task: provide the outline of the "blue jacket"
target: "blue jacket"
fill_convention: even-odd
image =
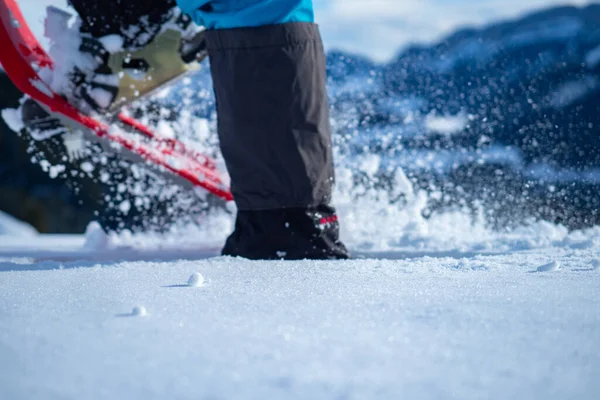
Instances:
[[[251,27],[292,22],[314,22],[314,14],[312,0],[177,0],[179,7],[187,14],[191,16],[196,23],[209,29],[222,29],[244,27]]]

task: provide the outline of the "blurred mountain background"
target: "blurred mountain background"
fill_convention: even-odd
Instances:
[[[356,197],[372,189],[385,194],[391,206],[401,206],[402,199],[394,178],[401,168],[417,188],[430,192],[428,214],[465,206],[474,212],[484,210],[488,221],[499,228],[514,225],[530,219],[542,219],[575,229],[600,224],[600,56],[600,5],[593,4],[585,7],[556,7],[532,13],[520,18],[475,29],[462,29],[433,44],[407,47],[391,60],[381,63],[352,53],[331,50],[328,55],[328,82],[339,164],[352,170]],[[186,214],[186,208],[171,200],[183,194],[156,195],[152,205],[124,210],[113,205],[117,182],[131,175],[131,164],[114,162],[109,182],[80,172],[81,162],[71,165],[61,174],[50,174],[46,162],[67,164],[59,139],[32,144],[27,137],[16,135],[0,120],[0,209],[30,223],[41,232],[82,232],[89,221],[99,220],[110,229],[141,227],[149,220],[165,222]],[[207,67],[202,69],[193,80],[184,82],[166,98],[144,102],[134,111],[154,122],[161,120],[178,121],[183,112],[214,122],[215,112]],[[0,109],[17,107],[21,95],[0,71]],[[217,138],[213,135],[210,140],[214,147]],[[128,196],[121,192],[119,201]]]

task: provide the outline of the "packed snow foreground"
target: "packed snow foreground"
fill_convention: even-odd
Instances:
[[[403,209],[368,207],[340,199],[345,239],[355,249],[356,260],[339,262],[262,262],[218,257],[219,236],[229,231],[230,217],[216,216],[205,229],[185,230],[165,235],[107,235],[94,223],[83,236],[45,236],[12,225],[0,241],[0,399],[388,399],[410,398],[503,399],[596,399],[600,390],[600,228],[576,232],[545,223],[536,223],[505,233],[490,232],[460,213],[441,215],[425,221],[420,215],[418,194]]]

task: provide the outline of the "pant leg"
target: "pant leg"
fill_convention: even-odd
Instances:
[[[226,243],[223,254],[259,259],[346,258],[348,253],[339,239],[339,227],[335,209],[330,205],[334,176],[328,100],[326,90],[325,56],[318,28],[315,24],[299,22],[246,28],[209,30],[206,37],[217,104],[219,136],[223,155],[231,177],[231,187],[238,209],[236,229]]]
[[[330,201],[334,174],[330,133],[328,100],[325,88],[325,59],[317,26],[308,22],[258,27],[209,31],[206,35],[219,117],[218,124],[220,143],[232,180],[232,190],[239,210],[263,210],[277,208],[316,206]]]

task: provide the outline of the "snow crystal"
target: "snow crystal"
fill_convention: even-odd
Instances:
[[[561,269],[561,265],[560,262],[555,260],[547,264],[540,266],[535,270],[538,272],[553,272],[557,271]]]
[[[187,285],[191,287],[199,287],[203,285],[205,281],[205,279],[202,275],[201,273],[195,272],[189,278],[187,282]]]
[[[592,260],[592,268],[595,270],[600,270],[600,259],[594,259],[596,260]]]

